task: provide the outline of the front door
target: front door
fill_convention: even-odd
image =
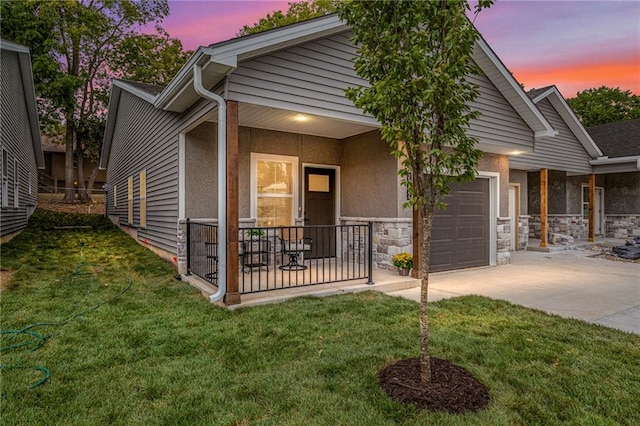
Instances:
[[[603,195],[603,189],[598,187],[595,188],[594,211],[594,235],[603,235],[602,228],[602,217]]]
[[[336,229],[333,227],[313,227],[317,225],[335,225],[335,189],[336,173],[335,169],[309,167],[305,167],[304,176],[305,181],[304,220],[304,225],[310,227],[305,230],[305,236],[312,239],[310,258],[334,257],[336,252]]]

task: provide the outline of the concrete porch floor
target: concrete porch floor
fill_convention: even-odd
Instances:
[[[403,290],[419,286],[421,281],[405,276],[400,276],[397,272],[373,268],[373,285],[367,284],[367,280],[363,279],[322,284],[285,288],[245,294],[241,296],[241,304],[226,306],[220,301],[216,304],[230,309],[234,309],[280,302],[299,296],[325,296],[373,290],[384,292],[391,292]],[[215,286],[195,275],[183,276],[182,279],[201,291],[202,295],[207,298],[218,290]]]

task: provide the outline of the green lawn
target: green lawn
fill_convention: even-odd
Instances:
[[[463,297],[431,304],[432,354],[464,366],[489,388],[492,400],[487,411],[459,416],[419,412],[389,400],[377,385],[376,373],[382,366],[397,359],[419,355],[418,304],[372,292],[322,298],[298,298],[282,304],[229,311],[211,305],[196,290],[179,281],[169,266],[99,217],[84,217],[95,228],[87,231],[47,231],[52,223],[72,223],[81,219],[54,217],[37,211],[30,228],[2,248],[1,266],[15,271],[12,281],[1,292],[2,330],[22,329],[35,323],[59,323],[34,327],[29,330],[49,337],[41,348],[33,351],[32,335],[2,334],[2,347],[25,343],[29,345],[0,352],[0,364],[17,368],[2,368],[0,408],[2,424],[125,424],[278,424],[374,425],[381,424],[517,424],[640,425],[640,336],[562,318],[481,297]],[[35,366],[48,368],[52,375],[46,384],[28,389],[45,375]],[[95,307],[121,293],[120,297]]]

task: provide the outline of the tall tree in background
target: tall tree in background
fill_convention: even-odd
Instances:
[[[237,36],[243,36],[260,32],[272,29],[317,17],[322,16],[336,12],[336,8],[339,1],[335,0],[311,0],[307,1],[292,2],[288,3],[289,7],[286,13],[282,13],[282,11],[274,11],[273,14],[269,14],[252,25],[246,25],[238,32]]]
[[[429,353],[428,292],[431,231],[435,209],[449,190],[450,183],[474,179],[481,152],[474,147],[476,139],[466,134],[470,121],[479,115],[468,106],[478,95],[478,88],[466,77],[480,72],[470,57],[478,34],[465,14],[470,8],[466,1],[403,1],[385,0],[372,2],[349,2],[339,6],[339,15],[353,30],[353,40],[359,46],[355,66],[357,74],[369,82],[371,87],[356,87],[347,89],[347,96],[355,105],[374,117],[381,123],[382,138],[393,148],[393,154],[402,161],[400,173],[411,197],[406,206],[418,210],[422,219],[421,284],[420,316],[421,332],[421,382],[426,386],[432,379]],[[481,1],[479,7],[488,7],[492,2]]]
[[[640,96],[634,94],[628,90],[623,91],[619,88],[611,88],[604,86],[597,88],[588,89],[577,93],[575,97],[566,99],[567,102],[585,127],[626,120],[640,118]]]
[[[96,129],[105,114],[110,78],[118,74],[116,53],[125,50],[123,43],[141,34],[142,27],[151,23],[159,24],[169,11],[167,0],[66,0],[62,1],[34,0],[11,0],[0,2],[0,30],[3,37],[26,45],[32,49],[34,77],[41,112],[44,116],[45,129],[50,128],[49,124],[63,126],[66,150],[65,161],[65,202],[73,202],[75,197],[74,180],[74,157],[77,165],[78,196],[80,201],[86,201],[88,196],[82,167],[89,142],[96,145],[99,133]]]

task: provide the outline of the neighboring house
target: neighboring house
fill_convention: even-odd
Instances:
[[[522,153],[510,157],[510,217],[519,217],[519,227],[518,240],[511,243],[518,249],[524,249],[528,244],[528,237],[541,239],[544,246],[550,233],[566,234],[576,238],[589,238],[588,208],[589,204],[588,193],[589,175],[593,174],[593,167],[589,164],[590,160],[600,157],[602,153],[588,134],[555,86],[549,86],[527,92],[532,100],[552,125],[557,133],[554,137],[541,138],[536,143],[533,153]],[[596,218],[595,234],[603,234],[603,219],[597,213]],[[542,232],[543,218],[546,218],[548,232]],[[545,180],[548,190],[541,192],[541,185]],[[542,211],[546,207],[546,213]]]
[[[44,152],[45,168],[39,174],[39,192],[63,192],[65,183],[65,147],[64,143],[55,143],[50,138],[44,137],[42,144],[43,154]],[[106,171],[102,170],[98,170],[93,187],[94,193],[99,191],[102,194],[102,188],[106,181]],[[84,176],[87,181],[97,164],[85,158],[84,165]],[[77,167],[74,167],[74,179],[77,175]],[[78,185],[74,181],[74,186]]]
[[[640,119],[636,119],[587,127],[587,132],[603,152],[604,157],[590,161],[604,189],[605,236],[619,238],[635,237],[640,236]]]
[[[25,46],[2,39],[0,40],[1,62],[0,73],[1,77],[0,94],[0,176],[1,180],[0,193],[0,238],[3,243],[27,226],[28,219],[35,209],[37,204],[38,169],[45,168],[41,144],[37,109],[29,49]]]
[[[166,88],[119,80],[113,82],[100,167],[107,169],[109,217],[168,259],[175,259],[179,272],[185,272],[186,262],[186,219],[206,219],[229,231],[220,238],[220,244],[228,244],[227,254],[233,259],[237,226],[334,225],[373,222],[373,252],[375,267],[391,269],[391,256],[402,251],[413,251],[412,211],[401,207],[408,198],[397,174],[399,164],[381,138],[377,121],[358,110],[344,95],[344,88],[368,84],[357,76],[352,65],[356,50],[350,40],[350,30],[334,14],[300,23],[199,48]],[[455,187],[448,199],[449,210],[439,213],[433,228],[432,270],[509,263],[509,155],[515,152],[533,152],[540,138],[553,135],[555,131],[483,39],[478,40],[473,57],[484,74],[472,77],[481,94],[473,106],[483,114],[472,123],[469,133],[479,139],[479,148],[484,151],[476,181]],[[239,289],[232,262],[221,261],[230,272],[221,282],[227,285],[227,303],[239,302]]]
[[[533,153],[510,156],[510,218],[519,217],[519,232],[512,240],[512,246],[522,250],[527,246],[529,237],[541,240],[541,246],[545,245],[549,236],[554,233],[567,235],[577,239],[593,240],[597,236],[630,236],[638,226],[640,176],[638,165],[640,146],[638,133],[633,134],[632,126],[617,137],[612,137],[609,146],[597,142],[606,137],[604,132],[598,133],[598,141],[582,125],[554,85],[528,92],[532,100],[557,131],[557,136],[538,139]],[[605,146],[618,158],[608,158]],[[542,190],[545,180],[547,190]],[[603,125],[609,129],[616,126]]]

